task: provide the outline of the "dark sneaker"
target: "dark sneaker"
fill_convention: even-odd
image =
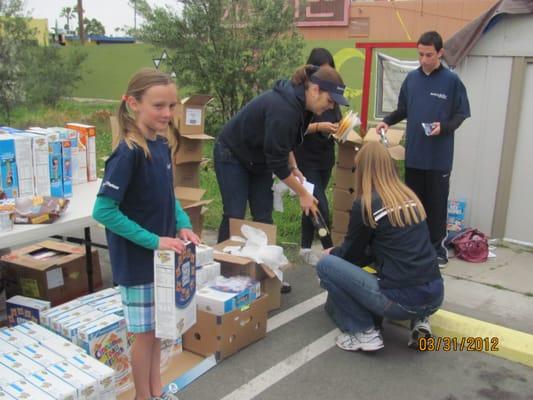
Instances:
[[[430,322],[428,317],[422,317],[424,318],[417,319],[412,321],[411,326],[412,326],[409,340],[407,345],[411,348],[418,349],[418,340],[421,338],[430,338],[432,335]]]
[[[437,258],[439,267],[442,268],[446,267],[446,266],[448,263],[448,259],[449,258],[445,257],[438,256]]]
[[[281,288],[280,291],[283,295],[284,294],[291,292],[292,288],[290,284],[287,282],[282,282]]]

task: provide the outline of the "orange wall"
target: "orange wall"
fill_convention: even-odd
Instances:
[[[431,30],[437,30],[445,40],[496,3],[496,0],[413,0],[399,1],[394,2],[382,1],[369,2],[361,1],[350,3],[350,20],[354,21],[360,18],[368,18],[368,29],[367,34],[355,35],[350,34],[348,27],[301,27],[300,30],[306,40],[336,40],[352,38],[363,41],[416,41],[423,32]],[[397,15],[397,11],[404,22],[405,30]]]

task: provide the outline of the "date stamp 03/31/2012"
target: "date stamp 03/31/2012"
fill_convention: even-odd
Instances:
[[[453,351],[482,352],[495,352],[499,351],[499,337],[476,337],[472,336],[462,337],[457,337],[439,336],[437,337],[427,337],[429,338],[422,337],[418,339],[417,348],[420,351],[429,351],[433,352],[442,351],[448,352]]]

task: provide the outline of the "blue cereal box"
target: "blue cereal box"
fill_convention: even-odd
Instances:
[[[465,199],[450,199],[448,202],[448,212],[447,227],[448,231],[461,231],[464,227],[465,221],[465,217],[467,202]]]
[[[62,145],[61,141],[48,141],[49,153],[50,178],[51,194],[52,197],[64,197],[63,188],[62,153]]]
[[[18,197],[18,176],[15,153],[15,142],[13,138],[6,135],[0,135],[0,175],[1,179],[0,184],[0,189],[10,198]]]
[[[49,301],[31,298],[19,295],[17,295],[10,298],[6,301],[6,306],[8,322],[9,326],[13,326],[24,322],[31,321],[39,323],[41,312],[50,309],[51,305]]]
[[[72,176],[73,166],[72,162],[71,149],[72,149],[70,140],[61,140],[62,148],[62,171],[63,193],[63,197],[72,197]]]

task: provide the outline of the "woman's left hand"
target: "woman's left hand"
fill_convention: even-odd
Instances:
[[[200,239],[191,229],[184,228],[180,230],[178,235],[181,240],[185,241],[189,241],[195,244],[196,245],[200,244],[201,240]]]
[[[337,131],[338,127],[338,123],[324,122],[319,122],[317,126],[318,126],[317,130],[320,132],[330,135],[335,133]]]

